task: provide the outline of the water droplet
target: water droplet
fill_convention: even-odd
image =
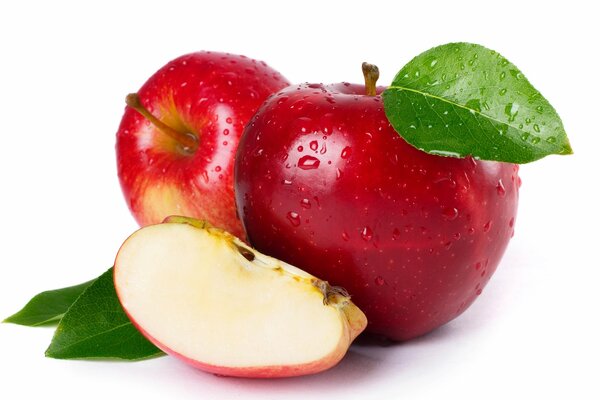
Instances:
[[[507,193],[506,192],[505,188],[501,179],[500,179],[497,184],[496,186],[497,192],[499,196],[503,196]]]
[[[229,129],[224,129],[223,131],[223,135],[228,135],[230,133]]]
[[[536,109],[537,112],[541,114],[543,113],[543,107],[541,106],[537,106]]]
[[[379,276],[378,275],[375,279],[375,284],[378,286],[383,286],[385,283],[385,281],[383,277]]]
[[[546,141],[546,142],[551,143],[556,143],[556,137],[551,136],[547,138]]]
[[[289,212],[288,212],[287,216],[288,222],[289,220],[291,224],[296,227],[300,225],[301,221],[298,213],[291,211]]]
[[[228,117],[228,119],[227,117],[225,121],[227,124],[231,124],[232,122],[232,118]]]
[[[371,240],[373,236],[373,232],[371,228],[367,226],[366,226],[362,229],[361,233],[361,237],[366,241],[370,241]]]
[[[304,150],[303,145],[302,147],[301,145],[297,147],[297,151],[300,152],[302,152]]]
[[[203,171],[201,174],[202,177],[206,184],[207,183],[209,182],[209,179],[207,171]]]
[[[280,105],[287,101],[288,99],[288,97],[283,96],[278,99],[277,104]]]
[[[534,137],[531,139],[531,143],[534,144],[536,144],[540,142],[540,138],[538,137]],[[547,140],[548,142],[549,137]]]
[[[341,158],[346,159],[350,156],[352,151],[350,147],[348,146],[344,148],[341,153]]]
[[[338,168],[336,168],[336,179],[340,179],[342,175],[342,171]]]
[[[435,65],[439,62],[438,61],[437,59],[433,59],[430,63],[430,67],[432,68],[436,66]]]
[[[501,72],[500,76],[500,80],[506,79],[505,78],[506,76],[506,72]]]
[[[307,209],[311,208],[311,204],[309,199],[305,198],[303,199],[302,199],[300,203],[302,207]]]
[[[514,225],[514,221],[515,221],[514,217],[510,219],[509,224],[509,226],[511,229]]]
[[[476,295],[478,296],[481,295],[482,291],[481,287],[480,289],[479,287],[476,291]]]
[[[507,89],[504,88],[499,91],[499,95],[503,96],[507,93]]]
[[[395,228],[392,233],[392,236],[393,240],[397,240],[400,237],[401,233],[399,229],[397,228]]]
[[[318,168],[320,163],[320,160],[315,157],[307,155],[300,158],[300,159],[298,163],[298,167],[304,170],[309,170]]]
[[[492,224],[492,221],[488,221],[484,226],[483,228],[484,232],[489,232],[491,228]]]
[[[323,143],[321,148],[319,152],[321,154],[325,154],[327,151],[326,143]]]
[[[311,141],[309,145],[311,150],[316,151],[318,148],[318,143],[315,139],[315,141]]]
[[[309,84],[307,85],[309,88],[316,89],[321,88],[324,86],[321,84],[313,83],[315,84]]]
[[[475,270],[479,271],[481,269],[482,265],[482,263],[481,262],[477,262],[476,264],[475,262]]]
[[[481,112],[481,103],[480,99],[472,99],[468,101],[467,101],[465,105],[465,106],[471,110],[478,111],[476,112]]]
[[[534,124],[533,127],[534,131],[538,133],[540,133],[540,128],[538,124]]]
[[[342,233],[342,237],[344,241],[349,241],[349,236],[344,230]]]
[[[515,119],[518,113],[519,108],[519,104],[515,103],[507,103],[505,107],[505,114],[509,117],[508,120],[509,122],[513,122]]]
[[[292,181],[290,180],[284,179],[283,181],[282,179],[282,184],[287,185],[291,185],[292,183]]]
[[[448,220],[453,220],[457,218],[459,213],[457,209],[453,207],[445,207],[442,212],[443,217]]]
[[[527,140],[530,135],[530,134],[526,132],[522,134],[521,137],[521,138],[523,141],[527,141]]]
[[[215,169],[216,172],[220,172],[222,168],[220,166],[216,166]]]

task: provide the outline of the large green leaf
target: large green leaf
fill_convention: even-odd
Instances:
[[[383,95],[386,115],[398,133],[410,144],[429,153],[447,156],[464,157],[468,155],[481,159],[520,163],[527,163],[551,154],[570,154],[572,151],[561,120],[553,107],[530,83],[516,66],[498,53],[479,45],[466,43],[452,43],[433,48],[417,56],[401,69]]]
[[[45,291],[35,296],[19,311],[13,315],[5,319],[4,322],[18,324],[28,326],[47,326],[57,324],[67,310],[84,291],[94,280],[80,284],[60,289]]]
[[[134,327],[125,313],[118,299],[113,282],[113,268],[111,268],[90,285],[70,308],[61,320],[50,345],[46,352],[46,356],[54,358],[67,359],[96,358],[105,358],[129,360],[145,359],[163,354],[159,349],[152,344]]]

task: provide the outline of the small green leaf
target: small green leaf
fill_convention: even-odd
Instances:
[[[519,163],[531,162],[551,154],[572,154],[571,148],[560,118],[548,101],[531,85],[518,68],[497,52],[476,44],[464,43],[452,43],[430,49],[411,60],[395,77],[392,84],[383,94],[385,113],[396,131],[410,144],[428,153],[447,156],[462,157],[469,155],[480,159]]]
[[[164,354],[160,350],[148,341],[132,324],[120,304],[113,284],[113,268],[111,268],[90,285],[70,308],[61,320],[50,345],[46,352],[46,356],[53,358],[65,359],[104,358],[130,360],[136,360],[145,359]]]
[[[43,326],[56,325],[68,309],[75,301],[94,280],[77,285],[59,289],[42,292],[35,296],[19,311],[13,315],[5,319],[3,322],[29,326]]]

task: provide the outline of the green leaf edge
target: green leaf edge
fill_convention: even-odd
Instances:
[[[157,348],[157,352],[143,357],[130,358],[120,357],[100,357],[96,356],[92,357],[61,357],[57,354],[53,355],[51,349],[54,338],[58,332],[58,327],[53,337],[49,346],[44,353],[47,358],[50,358],[64,360],[86,360],[95,361],[93,360],[102,361],[116,361],[131,362],[142,361],[155,358],[166,355],[163,351]],[[84,290],[72,304],[63,316],[66,315],[73,306],[98,279],[99,277],[103,275],[109,271],[114,270],[114,266],[106,271],[97,278],[91,281],[90,285]],[[133,325],[130,321],[129,324]],[[128,324],[124,324],[123,326]]]
[[[38,301],[43,300],[44,297],[51,295],[56,292],[72,289],[82,288],[81,292],[75,299],[72,304],[81,296],[90,285],[96,281],[96,279],[94,279],[80,284],[62,288],[44,291],[39,293],[31,298],[21,309],[12,315],[4,319],[1,323],[9,323],[31,327],[41,327],[56,326],[70,307],[70,305],[64,313],[55,315],[56,316],[34,323],[28,323],[24,320],[23,315],[28,312],[28,308],[35,306]]]

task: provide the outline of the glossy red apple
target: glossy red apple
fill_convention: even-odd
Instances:
[[[118,131],[116,145],[118,173],[125,198],[133,215],[141,226],[160,222],[167,216],[175,214],[201,218],[236,235],[243,237],[243,231],[236,215],[233,191],[233,169],[235,152],[244,127],[260,105],[268,96],[289,84],[285,78],[262,62],[238,55],[210,52],[197,52],[180,57],[168,63],[153,75],[136,94],[128,96],[128,103]]]
[[[235,186],[238,209],[251,244],[260,251],[290,263],[348,290],[369,320],[368,331],[395,340],[406,340],[426,333],[458,316],[479,296],[498,265],[512,235],[517,209],[519,180],[517,166],[512,164],[443,157],[427,154],[406,143],[393,129],[385,116],[379,87],[376,95],[367,96],[365,86],[344,83],[335,85],[305,84],[289,87],[267,100],[248,125],[239,146],[236,164]]]

